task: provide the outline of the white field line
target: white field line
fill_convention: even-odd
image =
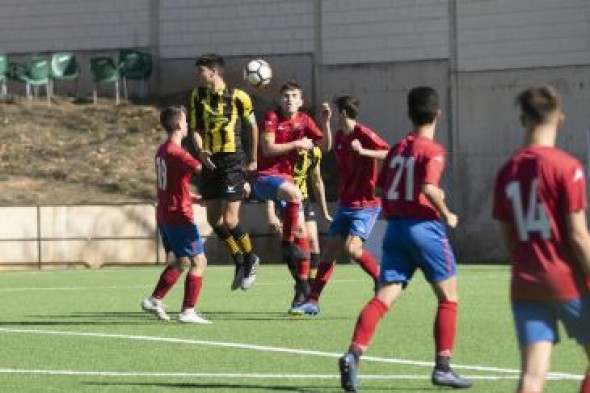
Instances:
[[[87,337],[118,339],[123,339],[137,341],[145,341],[194,345],[243,349],[265,352],[285,353],[292,354],[336,358],[340,357],[341,353],[319,351],[276,347],[250,344],[212,341],[149,336],[99,333],[67,331],[59,331],[36,329],[22,329],[4,328],[0,327],[0,332],[23,334],[30,334]],[[381,363],[400,364],[427,367],[433,367],[433,362],[417,361],[405,359],[387,358],[368,356],[364,356],[362,361],[369,361]],[[494,367],[471,365],[465,365],[453,364],[454,368],[474,371],[513,374],[519,374],[520,370]],[[567,373],[554,372],[550,374],[552,378],[556,378],[582,380],[582,375]]]
[[[0,374],[48,375],[51,376],[86,376],[109,377],[139,377],[168,378],[226,378],[249,379],[337,379],[341,376],[334,374],[273,374],[251,373],[207,373],[203,372],[197,373],[171,372],[139,372],[117,371],[96,371],[74,370],[22,369],[16,369],[0,368]],[[431,380],[429,375],[398,374],[388,375],[364,375],[360,374],[358,378],[368,380]],[[482,375],[463,375],[463,377],[473,380],[515,380],[520,377],[517,375],[506,375],[502,376]],[[556,380],[572,380],[568,378],[550,376],[549,379]]]
[[[61,287],[16,287],[0,288],[0,293],[13,292],[42,291],[69,291],[92,290],[109,290],[132,289],[145,289],[150,287],[151,283],[146,283],[146,285],[122,286],[83,286]],[[471,275],[469,276],[464,276],[459,278],[461,281],[475,278],[479,279],[484,278],[488,279],[492,277],[508,277],[505,275]],[[341,284],[361,282],[365,282],[365,279],[334,279],[329,282],[332,284]],[[255,286],[280,286],[287,285],[285,281],[278,282],[257,282]],[[207,282],[207,286],[226,286],[228,283],[213,283]]]

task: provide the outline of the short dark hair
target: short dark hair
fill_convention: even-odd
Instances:
[[[289,90],[298,90],[302,91],[302,89],[298,82],[294,80],[288,80],[282,84],[280,88],[280,92],[281,94]]]
[[[360,101],[357,97],[350,95],[339,95],[334,98],[333,101],[337,108],[338,112],[344,111],[348,117],[352,119],[357,119],[360,108]]]
[[[516,105],[520,107],[521,113],[521,120],[524,125],[536,126],[545,123],[551,114],[555,112],[560,106],[560,98],[556,90],[551,86],[539,86],[537,87],[532,87],[521,92],[516,98]]]
[[[196,67],[201,66],[206,67],[212,69],[216,69],[221,75],[225,67],[225,62],[222,56],[214,53],[209,53],[201,56],[196,60],[195,65]]]
[[[440,104],[438,93],[433,88],[426,86],[421,86],[412,89],[409,93],[407,101],[408,109],[408,115],[412,122],[416,126],[420,126],[432,123],[435,121]]]
[[[186,114],[186,110],[184,106],[170,106],[161,111],[160,116],[160,123],[165,130],[169,135],[173,133],[176,128],[176,124],[180,121],[182,113]]]

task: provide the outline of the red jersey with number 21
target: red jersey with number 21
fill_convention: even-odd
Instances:
[[[497,220],[507,222],[512,228],[516,248],[511,256],[512,267],[511,300],[568,300],[579,297],[590,292],[590,279],[586,278],[581,266],[577,261],[568,240],[565,215],[582,211],[586,209],[586,199],[584,173],[583,168],[577,160],[557,148],[538,146],[528,146],[519,150],[501,169],[497,175],[494,196],[493,217]]]
[[[422,184],[428,183],[438,187],[445,163],[445,152],[442,146],[430,139],[410,133],[393,146],[386,157],[377,185],[383,190],[383,214],[386,219],[399,218],[430,220],[440,219],[439,214],[421,191]]]
[[[185,225],[191,223],[194,217],[190,192],[190,181],[195,169],[201,165],[199,161],[195,159],[185,150],[179,145],[170,140],[168,140],[159,147],[155,159],[155,163],[157,179],[157,194],[158,198],[157,211],[157,219],[158,223],[176,226]]]

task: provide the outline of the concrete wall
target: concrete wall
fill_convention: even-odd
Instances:
[[[96,268],[105,265],[127,264],[131,265],[165,263],[165,256],[161,242],[157,235],[154,206],[147,204],[129,205],[9,207],[0,207],[0,215],[4,221],[0,229],[0,269],[30,267],[48,268],[58,266],[79,265]],[[256,252],[265,263],[279,263],[281,259],[280,240],[270,233],[266,220],[260,217],[266,217],[265,205],[261,203],[245,203],[241,210],[241,220],[244,227],[250,234]],[[195,221],[204,240],[206,253],[209,263],[214,264],[232,264],[230,256],[224,245],[216,238],[207,222],[204,207],[195,204],[194,209]],[[323,237],[327,229],[327,223],[320,219],[318,225]]]
[[[458,64],[460,70],[465,71],[516,68],[532,68],[552,66],[566,66],[590,63],[590,3],[586,0],[567,0],[563,1],[543,0],[482,0],[478,1],[457,1],[457,28]]]
[[[68,50],[90,50],[129,47],[148,47],[150,43],[149,20],[150,1],[142,0],[106,0],[96,1],[74,0],[38,0],[34,1],[4,0],[0,4],[0,51],[11,53],[42,52]]]
[[[449,54],[449,29],[448,0],[443,0],[323,0],[321,4],[321,17],[322,63],[329,64],[369,63],[447,58]]]
[[[175,0],[160,1],[160,53],[163,58],[187,58],[194,59],[198,54],[210,52],[222,53],[227,56],[246,55],[264,55],[313,52],[313,0],[299,0],[295,1],[271,0],[238,1],[234,0],[203,0],[197,1]]]
[[[523,141],[524,135],[518,120],[518,114],[513,104],[515,96],[528,86],[549,83],[555,86],[562,95],[566,116],[565,126],[558,136],[558,146],[570,152],[588,166],[589,147],[586,134],[590,129],[590,120],[587,107],[590,100],[590,65],[589,66],[568,67],[463,73],[459,76],[458,91],[459,101],[457,126],[455,135],[457,142],[457,169],[454,186],[460,190],[453,204],[461,215],[462,224],[457,233],[456,240],[460,255],[481,259],[496,259],[505,256],[496,228],[490,220],[491,215],[492,191],[495,174],[508,155],[517,149]]]

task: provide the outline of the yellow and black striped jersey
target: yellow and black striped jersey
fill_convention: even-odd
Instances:
[[[248,94],[239,89],[229,89],[225,88],[213,92],[205,87],[197,87],[191,92],[190,103],[190,131],[198,131],[203,139],[203,148],[213,153],[231,153],[242,152],[241,136],[242,122],[251,124],[255,123],[252,101]]]
[[[311,150],[300,150],[293,168],[293,180],[300,190],[304,199],[309,198],[309,193],[306,180],[309,173],[320,164],[322,156],[322,151],[318,146],[314,146]]]

